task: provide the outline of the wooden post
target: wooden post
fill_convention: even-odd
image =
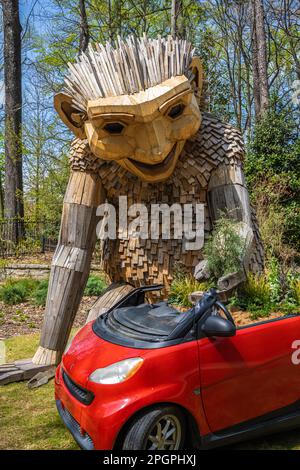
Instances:
[[[101,182],[98,176],[87,172],[72,171],[64,201],[59,241],[54,256],[52,263],[46,308],[39,347],[33,359],[33,364],[58,364],[65,347],[86,283],[88,277],[92,255],[96,239],[96,208],[104,198]]]

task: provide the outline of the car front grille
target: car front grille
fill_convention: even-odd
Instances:
[[[68,390],[77,400],[86,405],[90,405],[92,402],[94,398],[94,394],[90,391],[80,386],[73,381],[67,374],[64,370],[63,370],[62,374],[64,382]]]
[[[70,413],[67,409],[63,407],[60,400],[56,400],[57,408],[61,418],[66,426],[69,430],[80,447],[85,450],[94,450],[94,444],[91,438],[88,433],[82,434],[80,425]]]

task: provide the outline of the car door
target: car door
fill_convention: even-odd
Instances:
[[[300,316],[291,316],[247,326],[237,329],[236,336],[228,338],[203,338],[198,340],[202,399],[208,425],[212,432],[223,430],[259,417],[263,419],[270,417],[273,411],[282,409],[282,413],[287,412],[284,408],[294,405],[300,398],[300,361],[296,360],[296,352],[294,348],[300,345]]]

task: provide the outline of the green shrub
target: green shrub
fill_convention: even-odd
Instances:
[[[170,291],[169,302],[179,306],[188,307],[192,305],[189,300],[189,296],[192,292],[199,291],[206,291],[209,287],[208,283],[196,281],[192,276],[188,276],[184,277],[180,276],[173,280]]]
[[[266,275],[255,275],[252,273],[248,273],[247,280],[238,290],[237,292],[230,301],[230,306],[236,306],[251,313],[252,320],[262,316],[268,316],[273,308],[272,297],[272,292]]]
[[[49,280],[36,280],[29,278],[26,279],[14,280],[8,280],[0,289],[0,300],[9,305],[15,305],[30,300],[37,306],[45,306],[46,303]],[[95,276],[90,276],[88,280],[84,294],[90,296],[99,296],[106,287],[106,283],[102,278]]]
[[[300,146],[299,131],[292,110],[288,106],[283,109],[278,109],[278,102],[271,100],[269,112],[256,123],[252,140],[249,145],[245,162],[245,171],[248,185],[252,198],[255,203],[262,236],[267,254],[275,255],[281,258],[286,258],[281,254],[296,256],[291,252],[286,251],[286,247],[300,252],[300,240],[299,236],[300,224],[300,163],[299,154]]]
[[[261,119],[256,123],[252,140],[249,146],[245,166],[245,170],[250,188],[259,178],[267,173],[278,174],[286,174],[290,171],[295,178],[290,178],[291,185],[295,185],[299,187],[299,182],[296,181],[300,174],[299,147],[299,136],[296,122],[293,118],[293,114],[287,109],[281,111],[272,109],[272,105],[270,111]]]
[[[32,293],[37,287],[39,285],[39,281],[31,278],[27,278],[25,279],[13,279],[6,281],[0,289],[0,299],[6,304],[11,305],[15,305],[27,301],[31,297]]]
[[[227,217],[223,214],[216,222],[211,235],[204,246],[204,255],[208,262],[208,267],[215,280],[227,274],[239,271],[241,266],[241,260],[245,251],[245,242],[238,232],[238,222]]]
[[[287,175],[278,174],[280,175],[266,175],[264,178],[257,182],[252,192],[252,196],[255,203],[256,214],[259,224],[260,232],[267,260],[272,260],[273,256],[280,260],[281,266],[291,266],[298,256],[295,244],[289,242],[293,237],[290,220],[295,221],[295,216],[297,216],[297,209],[296,205],[291,213],[291,204],[288,208],[282,201],[288,201],[291,197],[291,192]],[[300,231],[295,228],[294,235]]]
[[[297,279],[293,279],[291,283],[291,287],[293,299],[295,300],[296,305],[300,306],[300,280],[299,278]]]
[[[290,271],[286,276],[286,280],[287,291],[281,304],[281,310],[288,314],[295,313],[300,313],[300,280],[299,273],[294,273]]]
[[[10,280],[6,281],[4,285],[0,289],[0,300],[9,305],[13,305],[27,301],[30,296],[32,292],[36,287],[39,281],[29,278],[28,279]]]
[[[90,276],[87,282],[86,289],[85,287],[84,295],[89,296],[97,296],[101,295],[107,286],[106,283],[103,278],[96,276]]]
[[[280,270],[280,267],[276,259],[269,265],[265,273],[261,275],[248,274],[247,281],[239,288],[237,293],[230,300],[230,305],[238,307],[251,313],[252,320],[260,317],[267,316],[272,312],[280,311],[284,314],[300,313],[300,279],[298,274],[290,272],[284,276]]]
[[[271,290],[267,279],[264,274],[260,275],[254,275],[253,273],[249,273],[247,279],[242,288],[242,293],[244,296],[246,298],[256,305],[259,306],[263,306],[271,303]]]
[[[12,284],[6,283],[0,290],[0,300],[2,300],[5,304],[12,305],[18,304],[24,302],[28,299],[28,292],[23,284]]]
[[[47,280],[41,280],[35,290],[33,291],[32,296],[33,299],[35,304],[39,306],[45,306],[46,302],[48,289],[49,281]]]
[[[270,294],[270,300],[272,304],[277,304],[280,300],[283,285],[282,287],[280,272],[280,266],[278,260],[274,257],[272,257],[269,262],[268,264],[267,273],[267,280],[269,288]]]
[[[28,295],[30,295],[37,286],[38,285],[40,281],[36,279],[30,278],[25,278],[23,279],[17,279],[7,282],[11,282],[14,284],[19,286],[23,286],[27,292]]]

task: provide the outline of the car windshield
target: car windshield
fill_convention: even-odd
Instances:
[[[123,341],[134,340],[144,342],[162,342],[167,340],[170,335],[187,317],[191,315],[191,310],[183,312],[178,311],[166,302],[161,302],[156,304],[143,303],[137,306],[120,307],[115,309],[110,312],[99,317],[94,324],[93,329],[95,333],[102,337],[113,336],[116,342]]]

